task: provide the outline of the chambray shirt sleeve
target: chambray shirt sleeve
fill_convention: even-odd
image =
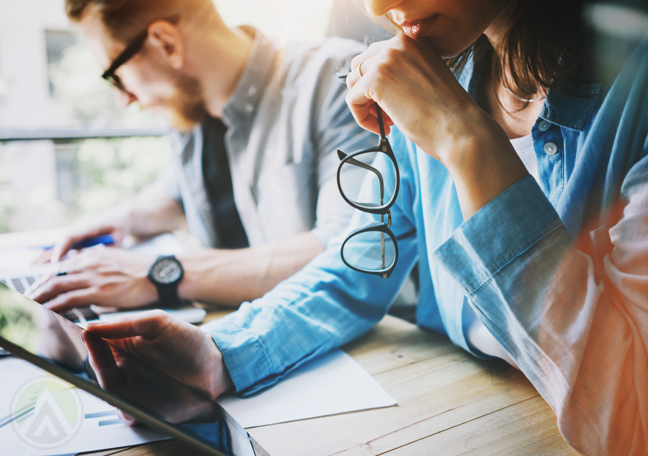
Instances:
[[[309,360],[340,346],[365,333],[379,321],[385,314],[417,259],[416,234],[410,211],[404,210],[411,206],[413,193],[402,187],[396,203],[392,208],[393,231],[398,240],[399,256],[397,267],[388,280],[350,270],[340,259],[340,243],[346,236],[337,237],[325,252],[318,256],[301,271],[279,285],[263,297],[250,303],[244,303],[237,312],[203,326],[203,331],[212,336],[223,355],[225,364],[239,395],[248,395],[272,385],[288,373]],[[349,230],[375,219],[372,215],[355,212]],[[364,181],[361,192],[372,192],[375,181],[370,178]]]
[[[559,427],[567,442],[583,454],[648,454],[648,160],[644,158],[631,169],[622,186],[621,201],[626,203],[621,219],[613,226],[600,228],[608,231],[611,247],[599,259],[574,248],[574,242],[558,215],[533,178],[528,177],[515,184],[469,219],[434,253],[434,257],[450,272],[463,288],[479,318],[503,346],[557,414]]]

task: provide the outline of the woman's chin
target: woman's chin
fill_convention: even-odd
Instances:
[[[426,36],[424,37],[419,37],[416,41],[428,45],[437,51],[443,59],[449,59],[458,56],[473,43],[458,45],[451,40],[435,37]]]

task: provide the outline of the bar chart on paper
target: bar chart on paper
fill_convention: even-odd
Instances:
[[[0,387],[3,393],[0,397],[0,438],[5,454],[19,454],[23,456],[41,456],[55,454],[68,454],[133,445],[159,440],[166,439],[164,435],[142,426],[128,427],[118,417],[116,411],[112,406],[77,388],[21,360],[12,358],[1,358],[0,363]]]

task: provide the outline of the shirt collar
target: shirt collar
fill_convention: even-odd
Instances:
[[[601,85],[600,83],[566,83],[563,89],[550,89],[539,117],[556,125],[574,130],[583,131],[596,105]],[[458,79],[461,85],[466,88],[474,100],[478,99],[481,72],[474,69],[480,70],[482,65],[476,63],[471,59],[459,75]]]
[[[540,114],[541,118],[557,125],[574,130],[583,131],[588,123],[590,117],[596,106],[601,85],[600,83],[566,83],[563,88],[550,89]]]
[[[247,119],[253,117],[262,94],[272,75],[271,69],[278,52],[269,39],[262,34],[259,30],[249,26],[241,26],[240,29],[245,33],[253,37],[253,41],[246,64],[241,77],[233,93],[223,109],[223,120],[228,124],[232,123],[230,119],[235,115]]]

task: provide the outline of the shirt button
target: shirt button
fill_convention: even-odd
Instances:
[[[245,106],[245,110],[248,114],[252,112],[254,108],[253,104],[251,103],[247,103]]]
[[[556,144],[553,142],[547,142],[544,146],[544,150],[546,154],[550,155],[554,155],[558,152],[558,148]]]
[[[538,125],[538,128],[539,130],[544,132],[544,131],[548,130],[551,124],[547,121],[546,120],[542,120]]]

